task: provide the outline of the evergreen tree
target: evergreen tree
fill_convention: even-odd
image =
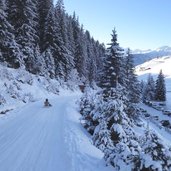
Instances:
[[[145,94],[144,95],[145,91],[146,82],[142,80],[141,79],[140,85],[141,99],[143,102],[145,99],[144,100]]]
[[[0,61],[2,62],[6,62],[8,66],[16,68],[20,67],[23,63],[22,58],[22,54],[20,53],[19,46],[16,42],[15,39],[14,33],[14,29],[10,23],[9,23],[7,19],[8,19],[6,11],[7,11],[7,7],[6,2],[5,0],[1,0],[0,3]]]
[[[93,139],[94,145],[104,152],[106,152],[107,149],[113,149],[114,147],[113,148],[113,143],[111,139],[111,132],[108,128],[108,126],[105,120],[101,119],[99,119],[99,125],[96,127],[93,135]]]
[[[58,35],[58,40],[57,44],[60,50],[55,52],[58,54],[58,61],[59,61],[57,65],[59,65],[58,69],[60,69],[57,72],[60,77],[61,78],[65,81],[67,81],[68,80],[70,76],[70,72],[74,69],[75,65],[75,64],[72,52],[69,48],[68,38],[66,32],[66,16],[63,5],[63,1],[61,0],[59,0],[56,6],[55,11],[56,27]],[[63,18],[61,21],[61,17]],[[57,56],[56,54],[55,56]]]
[[[15,30],[15,34],[17,43],[20,45],[20,50],[22,51],[23,55],[23,59],[25,62],[26,69],[31,72],[32,72],[32,67],[34,60],[34,55],[35,49],[38,41],[37,30],[36,32],[37,24],[37,20],[36,5],[35,1],[31,0],[8,0],[9,10],[8,8],[9,14],[9,19],[12,25],[14,26]]]
[[[47,49],[43,52],[42,57],[43,55],[44,65],[43,67],[44,71],[43,75],[44,75],[50,78],[55,78],[55,64],[54,59],[52,55],[52,53],[50,49]]]
[[[56,10],[55,14],[56,12],[57,21],[59,25],[59,31],[61,34],[62,39],[66,47],[68,47],[68,43],[67,30],[66,16],[65,11],[64,4],[63,0],[58,0],[55,7],[55,12]]]
[[[53,4],[50,8],[46,19],[45,26],[44,43],[45,41],[44,47],[43,49],[45,50],[50,49],[55,63],[55,77],[63,79],[65,81],[67,81],[68,76],[74,65],[73,58],[71,55],[70,51],[68,50],[64,44],[60,30],[59,24],[57,21],[57,14],[55,10]]]
[[[79,74],[80,78],[87,78],[86,64],[87,56],[86,47],[86,43],[84,33],[83,27],[80,28],[79,22],[75,15],[75,14],[74,12],[72,20],[73,34],[75,47],[74,48],[74,58],[75,66]]]
[[[117,88],[111,88],[110,91],[108,89],[109,97],[104,99],[103,96],[105,89],[101,91],[96,92],[96,94],[89,90],[89,91],[85,93],[85,98],[84,95],[81,104],[81,111],[83,123],[85,128],[92,134],[93,142],[96,146],[104,152],[104,157],[107,163],[108,164],[112,164],[116,170],[117,169],[124,170],[124,166],[119,164],[121,163],[126,165],[131,164],[133,168],[134,162],[138,157],[140,148],[138,144],[134,134],[131,129],[131,124],[132,124],[124,111],[125,105],[125,93],[122,88],[118,86]]]
[[[15,32],[16,37],[21,44],[21,45],[25,46],[28,43],[30,46],[31,47],[36,45],[38,40],[37,32],[36,28],[38,23],[37,24],[38,17],[37,10],[36,1],[32,0],[8,0],[8,6],[9,6],[8,10],[9,14],[8,16],[10,23],[14,26]],[[27,41],[27,43],[25,39],[29,38]]]
[[[143,94],[143,99],[146,101],[151,101],[155,100],[155,82],[152,76],[151,75],[150,73],[148,77],[147,84],[146,83],[145,88]]]
[[[63,74],[61,73],[60,75],[59,69],[61,53],[61,50],[59,46],[60,42],[62,42],[60,34],[58,30],[58,23],[56,22],[55,13],[54,7],[52,3],[51,6],[48,12],[45,22],[44,34],[43,41],[44,42],[43,49],[45,55],[52,56],[50,57],[51,61],[49,61],[51,64],[52,60],[52,57],[53,57],[54,58],[55,68],[55,76],[56,78],[61,76]]]
[[[95,58],[96,58],[95,62],[96,61],[97,72],[96,81],[97,81],[101,70],[103,69],[103,58],[105,55],[105,45],[104,44],[100,44],[99,41],[96,41],[94,44]]]
[[[47,17],[48,14],[50,9],[52,9],[53,3],[53,1],[51,0],[38,0],[37,7],[38,11],[37,9],[38,13],[38,30],[39,40],[39,44],[41,52],[44,52],[42,51],[46,50],[44,46],[46,39],[44,38],[45,36],[45,29]]]
[[[42,43],[43,42],[42,48],[43,46],[43,51],[47,51],[45,50],[50,49],[52,50],[52,52],[56,50],[60,51],[59,50],[58,46],[58,42],[59,36],[57,35],[59,35],[56,21],[55,16],[55,12],[53,4],[50,5],[52,6],[50,6],[46,17],[44,23],[45,21],[44,25],[44,29],[43,27],[44,31],[43,39]]]
[[[160,72],[158,76],[156,81],[155,94],[155,100],[158,101],[166,101],[166,89],[164,76],[162,72],[162,70],[160,70]]]
[[[125,78],[125,83],[123,83],[123,84],[129,92],[128,93],[128,97],[130,102],[133,103],[138,103],[140,99],[140,86],[136,75],[135,74],[134,67],[133,56],[130,52],[130,48],[129,50],[128,48],[124,64],[125,72],[125,76],[123,75],[124,80]]]
[[[95,54],[94,47],[94,39],[92,38],[91,37],[89,32],[87,30],[86,32],[86,36],[87,50],[87,54],[86,65],[87,73],[88,77],[87,78],[89,81],[90,85],[93,85],[93,83],[96,79],[97,67]]]
[[[46,76],[45,75],[44,73],[47,68],[48,70],[48,67],[50,67],[52,70],[53,66],[51,65],[52,66],[45,67],[46,63],[45,65],[45,59],[41,53],[40,52],[39,46],[37,45],[36,49],[35,47],[34,57],[33,61],[30,61],[32,65],[32,73],[34,74]],[[49,58],[49,60],[48,63],[50,60]]]
[[[105,61],[104,62],[104,75],[102,79],[102,87],[107,88],[112,88],[110,87],[116,88],[119,82],[120,84],[121,82],[121,64],[123,63],[121,63],[123,56],[123,50],[124,49],[120,48],[118,41],[117,43],[117,36],[116,31],[114,28],[112,35],[111,43],[109,45],[111,46],[108,49],[108,50]]]
[[[72,56],[74,56],[75,50],[75,42],[74,37],[73,33],[74,35],[73,26],[73,21],[72,16],[70,16],[66,14],[66,18],[67,28],[67,32],[68,42],[67,47],[70,52],[71,52]]]
[[[171,165],[170,164],[171,160],[171,156],[170,149],[169,151],[165,145],[164,145],[162,141],[158,136],[158,135],[153,132],[149,130],[146,130],[145,135],[144,134],[141,138],[141,143],[143,154],[141,157],[141,161],[142,165],[141,171],[148,170],[161,170],[166,171],[171,169]],[[150,165],[146,164],[149,163],[150,163]]]

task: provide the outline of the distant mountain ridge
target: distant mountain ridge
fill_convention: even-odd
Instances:
[[[171,55],[171,47],[167,46],[163,46],[154,50],[149,50],[151,49],[145,50],[141,50],[137,49],[132,51],[132,53],[134,57],[134,62],[135,66],[139,65],[147,61],[157,57],[161,57]]]

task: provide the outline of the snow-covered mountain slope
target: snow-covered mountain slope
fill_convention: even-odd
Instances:
[[[171,47],[165,46],[158,48],[154,50],[136,50],[132,51],[134,57],[134,61],[135,65],[138,65],[150,60],[154,58],[160,57],[167,56],[171,55]]]
[[[156,80],[156,78],[162,68],[163,73],[165,76],[166,85],[167,97],[167,105],[171,110],[171,56],[163,56],[165,57],[155,58],[149,61],[137,66],[136,69],[136,73],[138,76],[140,80],[142,80],[146,81],[149,74],[151,74]]]

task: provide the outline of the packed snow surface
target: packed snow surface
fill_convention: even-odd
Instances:
[[[15,109],[0,117],[0,170],[3,171],[69,171],[111,171],[112,168],[105,166],[105,162],[103,160],[103,153],[92,144],[90,137],[81,125],[79,120],[80,116],[76,110],[76,99],[80,96],[77,94],[71,94],[69,95],[61,95],[55,98],[49,99],[53,107],[43,107],[43,100],[27,104],[23,107]]]

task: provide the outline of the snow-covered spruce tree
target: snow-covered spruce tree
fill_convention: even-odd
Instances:
[[[105,155],[104,157],[107,162],[108,163],[113,165],[116,170],[128,170],[130,164],[132,168],[135,168],[137,163],[139,160],[140,147],[138,143],[138,140],[134,132],[131,127],[133,126],[133,122],[131,120],[125,112],[125,108],[127,108],[127,97],[124,95],[126,94],[124,88],[120,86],[119,86],[115,89],[111,89],[110,94],[108,94],[108,98],[107,99],[105,95],[104,106],[102,106],[101,115],[102,113],[103,118],[107,124],[113,146],[113,148],[112,149],[110,144],[105,150]]]
[[[37,3],[38,20],[38,29],[39,41],[40,51],[41,53],[45,51],[45,46],[43,45],[47,42],[44,42],[47,40],[43,37],[45,36],[45,31],[46,31],[45,29],[47,16],[51,7],[52,7],[53,3],[53,1],[51,0],[38,0]]]
[[[95,128],[93,136],[94,145],[100,149],[104,152],[107,152],[107,150],[112,150],[113,148],[113,143],[111,139],[111,134],[109,128],[108,130],[108,126],[106,122],[106,121],[101,118],[99,118],[97,123],[99,123]]]
[[[5,0],[1,0],[0,3],[0,39],[0,62],[6,62],[8,66],[12,67],[17,68],[21,66],[23,62],[22,59],[22,55],[20,52],[19,46],[16,42],[14,34],[14,29],[12,25],[8,22],[7,9],[7,5]]]
[[[69,44],[67,35],[66,24],[66,16],[63,5],[63,1],[59,0],[55,8],[55,11],[56,27],[58,35],[58,43],[59,51],[56,51],[57,55],[54,56],[54,57],[58,55],[58,60],[59,70],[57,71],[62,79],[66,82],[68,81],[70,73],[74,68],[75,66],[74,58],[72,53],[73,52],[69,50]],[[63,19],[60,18],[62,17]]]
[[[66,82],[70,71],[73,69],[74,65],[73,58],[71,55],[71,54],[67,48],[65,47],[60,30],[59,24],[57,20],[57,13],[52,3],[45,21],[45,26],[44,39],[43,41],[45,42],[43,46],[44,51],[46,51],[48,49],[50,50],[54,59],[55,65],[55,77],[58,79],[62,79]]]
[[[58,32],[57,27],[58,26],[55,17],[55,11],[52,2],[48,12],[45,22],[44,35],[43,40],[44,44],[42,45],[43,47],[43,54],[46,62],[48,62],[48,64],[47,65],[55,63],[55,67],[52,66],[50,73],[50,74],[53,78],[53,74],[51,73],[55,73],[55,77],[59,76],[59,72],[58,75],[56,70],[59,68],[59,56],[58,56],[60,52],[60,47],[58,46],[60,39],[61,41],[60,36]],[[48,61],[49,60],[51,61]],[[54,72],[53,70],[54,69]]]
[[[116,88],[119,82],[120,84],[122,79],[121,76],[122,75],[121,73],[123,54],[123,49],[120,47],[118,42],[117,41],[117,36],[115,28],[112,32],[113,32],[111,36],[112,36],[111,43],[109,45],[111,46],[108,49],[106,56],[106,58],[104,62],[104,69],[102,79],[101,87],[104,88],[112,88],[110,87]]]
[[[57,78],[58,77],[59,79],[59,71],[57,74],[57,69],[59,69],[59,56],[58,56],[60,52],[60,47],[58,46],[60,39],[61,41],[60,35],[58,32],[58,26],[57,22],[55,18],[55,10],[52,2],[51,0],[51,5],[47,14],[45,21],[44,35],[43,40],[44,44],[42,45],[43,47],[43,54],[46,62],[47,62],[46,66],[50,64],[50,65],[53,64],[49,72],[49,69],[47,69],[49,73],[51,78],[54,78],[53,73],[55,73],[55,77]],[[54,68],[54,72],[53,70]]]
[[[66,13],[66,18],[67,30],[67,34],[68,42],[67,47],[70,52],[71,52],[72,56],[74,56],[75,50],[75,44],[74,37],[73,33],[74,35],[73,26],[73,20],[72,16],[71,16],[67,14]]]
[[[104,157],[107,163],[113,165],[114,169],[120,171],[124,170],[131,171],[153,171],[157,170],[162,171],[166,171],[170,170],[171,153],[170,149],[162,144],[158,136],[148,128],[143,135],[139,136],[132,128],[134,127],[134,123],[132,122],[124,111],[125,105],[125,94],[122,88],[118,86],[116,89],[110,89],[110,94],[108,94],[108,98],[103,98],[103,90],[87,90],[83,97],[82,96],[81,106],[82,122],[86,129],[92,134],[92,138],[95,145],[104,152]]]
[[[76,88],[77,89],[79,84],[80,86],[82,83],[80,78],[76,69],[72,69],[69,74],[68,77],[67,86],[72,90],[74,90]]]
[[[73,15],[72,21],[73,35],[75,47],[74,45],[74,52],[73,50],[74,54],[73,53],[74,57],[75,66],[79,74],[80,78],[87,78],[87,70],[86,65],[87,57],[87,53],[86,49],[87,43],[85,38],[83,26],[80,27],[80,25],[77,17],[76,16],[75,12]]]
[[[128,96],[130,102],[133,103],[138,103],[140,100],[140,84],[137,78],[137,75],[135,74],[134,65],[133,56],[130,52],[130,51],[129,47],[126,53],[125,62],[124,66],[126,74],[126,77],[124,78],[126,83],[126,87],[129,91]]]
[[[32,65],[34,62],[34,53],[36,49],[36,46],[38,42],[38,38],[36,29],[37,27],[37,17],[36,2],[32,0],[8,0],[8,4],[9,6],[8,10],[9,14],[9,20],[14,27],[15,31],[16,40],[17,42],[20,46],[20,50],[22,51],[23,55],[23,59],[25,62],[26,69],[31,72],[32,72]]]
[[[61,34],[61,36],[65,46],[68,48],[68,42],[69,44],[68,40],[67,29],[67,24],[65,10],[64,4],[63,0],[58,0],[55,7],[56,14],[57,20],[59,24],[59,31]]]
[[[61,47],[63,50],[61,61],[62,66],[64,71],[64,77],[63,77],[66,82],[70,79],[70,73],[75,67],[74,57],[72,55],[71,51],[69,51],[65,45],[62,47]]]
[[[148,76],[148,79],[143,92],[143,100],[146,101],[151,101],[155,100],[155,82],[152,76],[151,75],[150,73]]]
[[[126,75],[122,74],[122,84],[125,88],[127,92],[127,98],[128,98],[126,106],[125,111],[129,117],[133,119],[134,120],[138,119],[139,115],[139,110],[137,106],[137,104],[140,100],[140,84],[135,73],[134,68],[133,56],[130,52],[130,49],[129,48],[126,52],[126,56],[125,56],[123,65],[124,67],[125,74]]]
[[[93,82],[96,80],[97,72],[97,65],[94,47],[95,42],[93,38],[91,38],[90,34],[87,30],[85,33],[86,34],[87,48],[87,59],[86,63],[87,69],[88,73],[87,71],[89,83],[92,87],[93,86]]]
[[[34,60],[32,64],[33,64],[32,69],[32,73],[38,75],[45,75],[43,74],[45,69],[46,69],[45,66],[45,61],[41,53],[40,54],[40,50],[39,45],[33,50],[35,50],[34,55]]]
[[[140,85],[140,90],[141,94],[140,95],[141,100],[144,101],[145,99],[144,100],[145,95],[144,97],[145,93],[144,95],[146,84],[147,83],[143,80],[141,80]]]
[[[144,170],[151,171],[155,170],[160,171],[167,171],[171,170],[171,150],[166,146],[162,143],[162,141],[154,132],[147,129],[144,135],[140,137],[140,141],[141,149],[141,165],[140,164],[138,168],[137,166],[137,170],[144,171]]]
[[[52,55],[52,53],[50,49],[46,49],[43,53],[42,56],[44,61],[44,65],[42,66],[44,69],[43,75],[46,77],[53,78],[55,78],[55,64],[54,59]]]
[[[156,81],[155,92],[155,100],[158,101],[166,101],[166,91],[165,80],[164,76],[162,72],[162,70],[160,70],[160,72],[158,76]]]
[[[85,92],[80,101],[80,113],[82,116],[81,121],[82,119],[82,125],[86,128],[88,132],[92,135],[94,134],[95,127],[99,124],[98,120],[97,119],[99,118],[94,117],[95,115],[94,110],[96,110],[97,101],[98,103],[102,103],[96,99],[100,99],[101,94],[96,94],[96,91],[91,90],[93,89],[88,89],[88,87],[85,91]],[[97,115],[98,117],[98,114]]]
[[[93,136],[92,136],[94,144],[105,153],[104,157],[108,164],[113,164],[114,168],[120,170],[124,170],[128,165],[132,165],[133,169],[139,160],[139,150],[140,148],[138,144],[138,140],[134,134],[131,127],[132,123],[124,111],[125,106],[124,102],[126,97],[122,87],[118,86],[115,90],[115,88],[108,89],[108,97],[106,98],[106,90],[94,91],[87,91],[85,96],[83,96],[81,103],[81,112],[82,116],[83,124]],[[104,96],[105,93],[105,98]]]
[[[96,79],[96,84],[99,84],[99,81],[101,76],[101,72],[103,69],[103,59],[105,55],[105,46],[104,44],[100,44],[99,41],[96,41],[94,44],[95,59],[96,63],[96,74],[95,81]]]

